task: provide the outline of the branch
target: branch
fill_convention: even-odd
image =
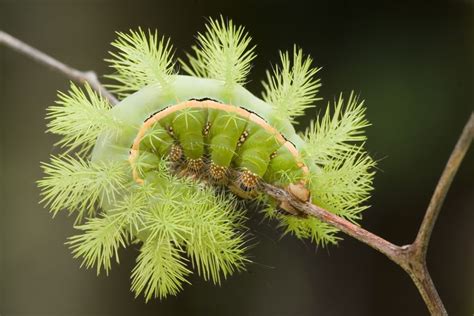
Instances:
[[[360,241],[383,254],[405,270],[413,280],[423,298],[425,303],[432,315],[448,315],[428,272],[425,261],[420,259],[413,251],[412,245],[398,246],[366,230],[361,227],[322,208],[308,202],[303,202],[293,196],[288,192],[282,189],[266,183],[263,183],[264,190],[267,194],[280,201],[289,203],[296,209],[309,216],[314,217],[339,229],[346,234]]]
[[[330,212],[310,203],[301,201],[283,189],[264,183],[264,190],[267,194],[280,201],[288,203],[306,215],[315,217],[324,222],[332,225],[348,235],[362,242],[383,254],[404,269],[413,280],[432,315],[448,315],[426,266],[426,254],[431,234],[443,202],[455,175],[474,137],[474,116],[472,112],[470,118],[466,124],[460,137],[449,159],[435,190],[416,238],[412,244],[401,246],[397,246],[374,234]]]
[[[433,228],[453,179],[474,137],[474,113],[471,113],[470,118],[466,124],[460,137],[447,163],[435,190],[432,197],[426,212],[414,244],[418,247],[421,256],[426,257],[427,250]]]
[[[385,255],[391,260],[404,269],[411,278],[418,289],[432,315],[448,315],[436,289],[426,266],[426,254],[431,234],[445,197],[456,173],[472,141],[474,134],[474,113],[470,117],[449,159],[433,195],[415,241],[411,244],[403,246],[398,246],[324,209],[310,203],[301,201],[285,190],[266,183],[262,184],[264,191],[275,199],[289,203],[295,208],[308,216],[312,216],[324,222],[332,225],[348,235],[360,241]],[[68,66],[5,33],[0,30],[0,42],[13,49],[65,75],[74,81],[82,83],[88,82],[92,88],[108,99],[113,106],[118,102],[116,98],[102,86],[93,71],[82,72]]]
[[[103,86],[100,82],[95,72],[91,71],[80,71],[69,66],[38,50],[8,34],[0,30],[0,45],[3,44],[20,53],[64,75],[74,81],[82,84],[86,82],[96,91],[109,100],[112,105],[118,103],[118,100],[106,89]]]
[[[303,202],[292,195],[292,194],[285,190],[267,183],[262,183],[265,193],[279,201],[289,203],[296,209],[302,213],[316,218],[337,228],[348,235],[362,242],[385,255],[393,261],[397,262],[397,253],[400,247],[395,245],[376,235],[356,225],[351,222],[309,202]]]

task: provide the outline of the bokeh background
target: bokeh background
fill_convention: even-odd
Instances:
[[[373,126],[368,129],[368,150],[379,162],[371,208],[365,212],[362,226],[397,244],[406,244],[413,240],[435,185],[462,128],[473,109],[474,49],[474,6],[472,1],[217,1],[19,0],[0,0],[0,28],[69,64],[82,70],[92,69],[102,75],[109,72],[104,61],[115,31],[140,27],[155,29],[172,38],[178,57],[191,46],[196,31],[202,31],[206,17],[222,14],[247,27],[257,45],[258,57],[247,87],[258,95],[265,70],[278,60],[278,49],[290,49],[295,42],[315,58],[323,84],[319,106],[301,119],[301,128],[341,92],[357,91],[367,102],[367,115]],[[79,267],[81,261],[73,259],[63,241],[73,234],[72,219],[61,213],[53,221],[48,211],[38,204],[39,197],[35,182],[41,175],[40,165],[53,151],[54,136],[45,134],[45,108],[54,102],[57,90],[67,90],[68,79],[5,48],[0,47],[0,195],[0,315],[358,315],[427,315],[427,311],[414,285],[402,270],[379,253],[346,236],[337,247],[323,249],[290,237],[281,238],[274,224],[262,220],[258,214],[250,214],[249,225],[257,243],[250,253],[254,261],[247,271],[231,277],[220,286],[214,286],[195,277],[179,296],[145,303],[142,297],[135,299],[129,291],[129,276],[138,251],[132,247],[121,252],[121,263],[114,265],[109,277]],[[473,315],[474,309],[474,152],[471,148],[449,193],[433,234],[428,257],[429,269],[448,310],[453,315]]]

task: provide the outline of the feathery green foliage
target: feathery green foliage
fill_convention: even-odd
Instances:
[[[281,66],[275,66],[273,70],[273,74],[267,71],[267,82],[262,82],[264,88],[263,97],[264,100],[274,106],[275,110],[281,115],[289,119],[294,123],[294,118],[303,115],[306,109],[313,106],[313,102],[320,99],[316,95],[321,84],[320,79],[315,77],[320,68],[316,68],[312,66],[312,58],[309,56],[303,57],[302,49],[298,49],[294,45],[293,54],[293,58],[290,62],[290,57],[288,52],[280,52]]]
[[[155,187],[161,188],[150,202],[149,211],[142,216],[143,223],[141,231],[146,233],[146,243],[160,240],[167,247],[155,249],[157,252],[177,262],[175,266],[166,267],[170,272],[164,283],[154,281],[166,277],[149,270],[148,266],[139,261],[134,271],[133,289],[137,294],[144,290],[147,298],[154,296],[162,297],[173,293],[179,289],[183,280],[181,276],[190,272],[182,269],[185,253],[190,257],[193,266],[204,279],[212,279],[215,283],[219,283],[221,276],[225,277],[235,271],[240,270],[246,261],[244,253],[245,248],[243,237],[237,233],[241,226],[242,214],[235,210],[235,204],[229,196],[216,194],[214,189],[184,178],[161,174],[157,172],[151,180]],[[142,254],[144,261],[159,260],[151,254],[149,247],[145,247]]]
[[[322,119],[311,123],[304,136],[306,146],[302,152],[307,164],[311,166],[310,187],[312,194],[312,202],[321,207],[354,222],[361,218],[361,212],[369,206],[363,204],[370,196],[374,174],[375,161],[366,153],[363,147],[366,139],[363,129],[370,125],[365,116],[364,101],[359,102],[352,92],[344,108],[344,100],[341,93],[332,114],[329,105]],[[275,217],[280,220],[280,225],[284,230],[284,234],[290,233],[300,239],[310,239],[320,245],[335,244],[338,240],[337,234],[338,230],[333,227],[314,218],[301,218],[273,213],[272,209],[266,209],[266,216],[271,218]]]
[[[108,132],[113,134],[118,132],[122,126],[120,122],[111,116],[109,112],[110,106],[106,99],[99,95],[85,82],[85,92],[78,87],[73,83],[71,83],[68,95],[59,91],[57,105],[49,106],[47,109],[46,119],[51,121],[47,124],[49,132],[62,136],[62,139],[55,144],[64,147],[69,147],[69,150],[79,149],[79,153],[84,153],[89,151],[95,143],[98,136],[102,133]]]
[[[373,188],[372,184],[374,173],[373,169],[376,164],[374,160],[363,151],[362,146],[358,149],[348,153],[339,159],[335,159],[324,165],[320,174],[316,174],[312,176],[310,185],[313,193],[313,199],[316,204],[352,221],[360,219],[360,212],[369,207],[361,204],[368,199]]]
[[[236,27],[231,19],[227,21],[221,16],[219,20],[210,19],[206,27],[206,34],[199,33],[197,37],[198,45],[191,47],[195,55],[187,54],[189,65],[180,59],[180,62],[184,71],[192,76],[201,77],[205,77],[224,81],[227,85],[240,84],[244,83],[251,67],[251,62],[256,56],[254,52],[255,46],[249,46],[251,39],[242,26]]]
[[[337,236],[338,229],[313,217],[299,217],[280,212],[276,208],[275,202],[268,201],[268,197],[262,195],[261,199],[262,207],[261,212],[266,219],[278,221],[278,227],[283,230],[283,236],[288,235],[292,235],[300,240],[304,240],[308,239],[318,245],[325,247],[329,245],[335,245],[341,238]]]
[[[117,194],[124,188],[124,184],[128,181],[127,174],[128,168],[123,163],[117,162],[104,163],[106,162],[93,163],[78,157],[76,159],[68,155],[64,155],[58,157],[52,156],[50,163],[42,163],[42,167],[45,175],[44,178],[38,181],[38,186],[42,192],[42,198],[41,203],[45,203],[55,215],[62,209],[68,209],[70,213],[76,212],[76,222],[80,222],[85,214],[92,216],[98,203],[111,202],[115,200]]]
[[[308,162],[316,167],[311,177],[310,186],[313,193],[313,199],[318,205],[350,220],[360,219],[360,212],[368,207],[362,204],[370,195],[374,173],[375,162],[365,151],[363,147],[366,137],[363,130],[370,125],[365,117],[365,109],[364,102],[360,100],[351,92],[346,105],[343,109],[344,100],[341,94],[334,106],[333,114],[329,105],[323,118],[311,123],[304,136],[307,145],[302,153]]]
[[[144,291],[146,302],[153,297],[158,298],[163,298],[169,295],[176,295],[182,288],[182,283],[190,283],[186,280],[186,276],[192,272],[186,268],[186,262],[182,255],[182,251],[176,248],[169,239],[161,239],[149,238],[143,243],[137,260],[137,264],[132,273],[132,285],[131,287],[137,296]]]
[[[174,196],[174,199],[170,199],[166,202],[162,198],[158,199],[157,204],[151,206],[148,212],[146,212],[142,218],[144,222],[144,228],[147,232],[149,239],[163,240],[167,240],[173,243],[176,247],[181,248],[181,244],[185,241],[187,237],[191,232],[191,228],[187,224],[186,219],[189,215],[185,212],[186,208],[183,208],[178,205],[176,205],[179,200],[176,198],[179,196]],[[169,193],[176,193],[169,190],[162,195],[165,197],[170,197]]]
[[[220,284],[222,275],[225,278],[230,275],[235,271],[242,270],[244,263],[248,262],[244,253],[246,249],[244,236],[236,231],[243,229],[242,223],[246,216],[238,208],[234,199],[230,196],[222,194],[216,194],[212,188],[205,188],[200,195],[204,195],[197,200],[190,196],[188,200],[190,204],[194,204],[188,215],[188,224],[192,229],[192,233],[186,241],[187,253],[191,258],[193,267],[197,269],[199,275],[203,276],[206,281],[210,279],[215,283]]]
[[[111,45],[118,49],[118,53],[109,52],[113,58],[105,60],[110,63],[110,67],[115,69],[116,73],[106,76],[117,81],[117,84],[108,85],[109,88],[123,98],[149,84],[159,83],[165,90],[172,79],[171,75],[175,72],[174,70],[175,64],[173,50],[170,40],[163,37],[159,38],[158,33],[149,30],[147,34],[139,28],[138,31],[131,30],[127,33],[117,32],[118,37]]]
[[[308,144],[302,154],[306,156],[319,165],[324,165],[328,163],[332,163],[335,158],[337,160],[346,158],[346,154],[356,151],[360,151],[358,143],[365,141],[366,137],[363,130],[370,125],[365,116],[365,110],[364,101],[359,101],[352,91],[346,105],[343,109],[344,101],[342,93],[334,105],[333,113],[331,113],[331,106],[328,106],[323,117],[311,123],[304,136],[304,140]]]
[[[74,258],[83,257],[82,265],[86,265],[86,268],[96,267],[98,275],[101,269],[105,270],[107,274],[111,267],[111,260],[114,255],[118,264],[119,260],[118,251],[119,247],[125,247],[128,243],[129,238],[120,216],[116,215],[103,214],[103,217],[93,217],[89,219],[86,224],[74,227],[84,232],[83,234],[72,236],[67,243],[71,247]]]
[[[71,248],[75,258],[82,257],[83,261],[82,264],[89,268],[96,266],[98,275],[102,268],[108,273],[111,267],[111,259],[115,255],[117,264],[119,262],[118,251],[119,247],[125,247],[133,237],[134,234],[144,229],[145,225],[144,220],[144,216],[150,208],[149,199],[157,191],[148,184],[143,186],[132,185],[128,189],[132,192],[115,202],[107,213],[103,213],[101,218],[95,217],[89,218],[85,224],[74,227],[84,233],[70,237],[67,243]]]
[[[144,185],[131,184],[127,189],[131,192],[125,195],[122,199],[117,200],[108,211],[108,214],[111,214],[117,218],[121,227],[126,227],[132,238],[133,235],[143,229],[144,225],[143,215],[150,210],[150,200],[157,193],[156,189],[150,184],[148,183]]]
[[[242,232],[242,221],[244,217],[241,211],[236,210],[235,199],[227,195],[216,193],[214,189],[186,178],[178,178],[168,172],[166,161],[157,163],[156,171],[150,171],[144,185],[132,185],[127,188],[131,193],[112,203],[108,211],[99,218],[91,218],[83,225],[77,226],[83,233],[70,238],[68,242],[75,257],[81,257],[86,268],[96,266],[98,274],[102,268],[108,273],[114,255],[118,263],[118,248],[126,246],[134,237],[144,241],[137,264],[132,274],[132,289],[137,295],[143,292],[147,300],[153,297],[164,297],[170,294],[176,294],[181,288],[185,276],[191,272],[186,267],[186,254],[190,257],[193,266],[204,279],[219,283],[221,279],[243,268],[243,264],[248,261],[245,257],[245,242]]]

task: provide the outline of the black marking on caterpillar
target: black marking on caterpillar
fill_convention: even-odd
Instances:
[[[196,101],[200,102],[207,101],[211,101],[219,103],[223,103],[222,102],[216,99],[215,99],[208,97],[205,97],[201,98],[191,98],[187,100],[190,101]]]

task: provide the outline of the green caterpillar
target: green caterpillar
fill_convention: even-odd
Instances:
[[[260,183],[265,182],[284,188],[303,201],[310,201],[352,221],[358,220],[371,190],[374,162],[363,149],[364,129],[368,124],[363,103],[351,94],[343,110],[344,99],[340,96],[334,107],[312,123],[304,134],[296,134],[293,124],[315,102],[320,83],[311,59],[295,48],[291,59],[289,53],[280,53],[282,65],[268,72],[262,101],[242,86],[255,56],[248,36],[243,29],[221,18],[209,21],[206,32],[198,35],[198,46],[193,46],[193,55],[188,54],[188,62],[180,60],[182,69],[190,75],[177,74],[170,43],[156,34],[142,32],[118,33],[119,37],[113,44],[118,50],[109,61],[116,72],[108,77],[119,83],[108,87],[124,99],[113,107],[86,84],[84,91],[72,84],[69,94],[60,93],[58,104],[48,108],[48,131],[61,136],[58,145],[68,148],[67,152],[42,165],[46,176],[37,183],[42,191],[43,201],[55,214],[64,208],[77,215],[76,228],[82,232],[67,241],[75,256],[83,258],[84,265],[109,272],[112,258],[118,260],[118,249],[136,242],[141,244],[137,265],[132,272],[132,289],[136,295],[143,293],[147,299],[178,294],[193,268],[205,279],[219,284],[223,278],[246,267],[245,211],[236,198],[257,199],[264,205],[262,210],[267,217],[278,220],[285,233],[291,233],[300,238],[308,238],[322,245],[338,242],[337,230],[313,218],[307,218],[289,205],[279,203],[262,193]]]
[[[259,179],[286,187],[291,179],[294,181],[303,179],[308,172],[294,144],[302,145],[303,141],[295,133],[291,124],[285,125],[284,132],[292,141],[288,141],[272,125],[275,121],[271,107],[257,98],[241,87],[236,87],[230,94],[220,81],[182,76],[177,76],[173,81],[174,95],[163,98],[161,89],[155,86],[143,89],[122,102],[112,110],[114,117],[131,126],[139,126],[147,118],[139,130],[130,128],[125,133],[105,139],[94,149],[92,160],[123,160],[123,150],[132,146],[133,154],[131,158],[132,166],[140,153],[153,160],[154,156],[171,157],[172,162],[184,164],[180,168],[199,176],[208,173],[211,181],[220,184],[230,184],[233,191],[241,197],[251,196],[255,192]],[[298,181],[298,196],[308,196],[306,188]],[[210,98],[224,101],[218,102],[208,100],[198,101],[182,101],[192,98]],[[142,184],[144,175],[134,170],[136,180]],[[189,86],[197,87],[207,92],[193,91]],[[287,178],[282,178],[280,174],[286,174]],[[150,104],[144,100],[153,100]]]

